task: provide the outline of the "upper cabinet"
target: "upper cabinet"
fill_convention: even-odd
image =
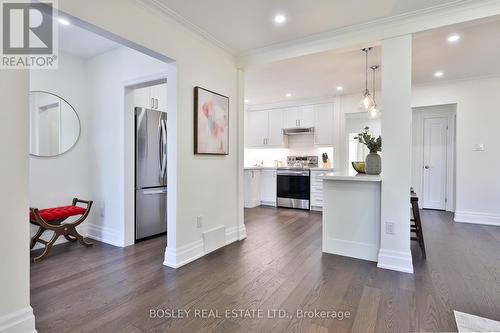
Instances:
[[[163,111],[167,111],[167,83],[161,84],[140,88],[134,90],[134,100],[135,106],[156,110]]]
[[[334,140],[334,112],[332,103],[325,104],[314,105],[314,117],[315,115],[314,124],[315,129],[314,138],[314,142],[316,145],[333,146]]]
[[[283,110],[266,110],[264,111],[252,111],[246,112],[245,124],[246,144],[247,147],[284,147],[287,143],[286,137],[282,134],[283,124]]]
[[[283,109],[284,115],[284,128],[299,128],[310,127],[314,126],[314,105],[305,105],[307,106],[292,107]]]
[[[288,137],[282,133],[284,128],[305,128],[314,127],[314,144],[320,146],[333,146],[334,118],[333,103],[326,103],[322,104],[310,105],[283,108],[259,111],[249,111],[245,112],[245,147],[286,147],[288,143]]]

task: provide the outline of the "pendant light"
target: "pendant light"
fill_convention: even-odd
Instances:
[[[374,101],[370,92],[368,88],[368,53],[373,49],[370,47],[368,48],[363,48],[362,50],[365,54],[365,90],[364,90],[362,99],[360,103],[362,109],[368,111],[373,107],[374,103]]]
[[[378,118],[380,115],[380,111],[376,102],[376,85],[375,87],[376,81],[376,70],[381,66],[377,65],[374,65],[370,67],[372,70],[373,83],[372,87],[373,91],[373,104],[369,110],[368,109],[368,114],[369,118],[374,119]]]

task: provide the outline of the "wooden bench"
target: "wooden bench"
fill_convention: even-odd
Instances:
[[[39,210],[38,208],[30,208],[30,223],[38,226],[39,228],[35,235],[31,238],[30,249],[34,247],[37,242],[45,245],[42,254],[33,258],[33,263],[41,260],[47,255],[59,236],[63,235],[68,241],[72,242],[79,241],[79,243],[85,246],[90,246],[94,244],[86,241],[82,235],[75,228],[82,223],[88,216],[92,205],[92,201],[87,201],[74,198],[71,206],[64,206]],[[46,230],[53,231],[53,234],[50,240],[46,241],[40,238]],[[82,216],[75,221],[68,223],[63,223],[67,218],[80,215]],[[77,206],[78,202],[87,206],[85,207]]]

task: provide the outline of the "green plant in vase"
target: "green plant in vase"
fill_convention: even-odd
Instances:
[[[365,170],[365,174],[370,174],[377,175],[381,173],[381,159],[378,153],[382,151],[382,139],[379,135],[376,139],[369,130],[369,126],[366,126],[363,131],[359,133],[354,139],[357,139],[359,143],[363,144],[367,147],[370,152],[367,156],[365,160],[366,165]]]

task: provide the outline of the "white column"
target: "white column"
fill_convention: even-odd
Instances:
[[[237,111],[238,115],[237,135],[238,138],[237,143],[237,162],[238,178],[237,182],[238,204],[238,240],[246,239],[246,230],[244,222],[244,97],[245,92],[244,85],[244,71],[238,68],[237,75],[238,92],[237,97]]]
[[[29,198],[28,190],[29,170],[28,148],[29,144],[29,121],[28,112],[29,72],[24,70],[0,70],[0,100],[2,104],[0,115],[0,208],[2,215],[0,222],[3,237],[0,242],[0,261],[1,265],[0,282],[0,332],[35,332],[35,322],[32,309],[30,305],[30,294],[29,283],[30,279],[29,246],[30,233],[28,220]]]
[[[405,35],[382,41],[382,61],[381,65],[382,75],[382,136],[383,140],[382,167],[381,222],[381,243],[378,260],[378,267],[405,272],[413,273],[412,259],[410,249],[410,199],[409,195],[411,183],[411,78],[412,52],[412,35]],[[394,223],[393,234],[386,234],[387,223]]]

